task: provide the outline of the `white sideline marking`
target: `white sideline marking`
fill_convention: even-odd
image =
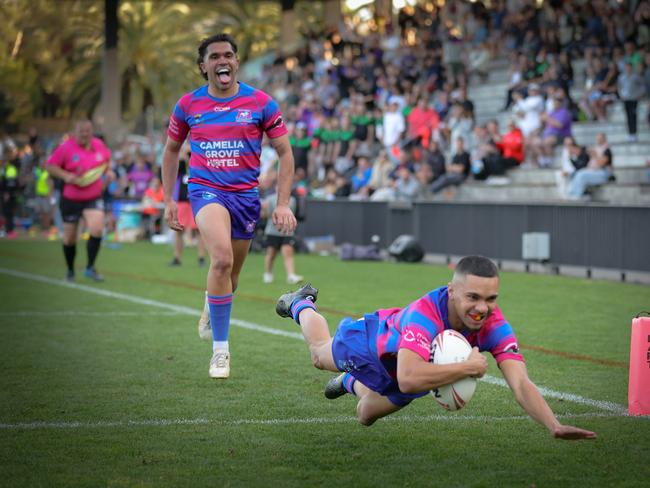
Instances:
[[[256,419],[211,420],[203,418],[191,419],[163,419],[112,421],[82,422],[56,422],[0,423],[0,430],[78,429],[83,428],[144,427],[196,425],[236,426],[241,425],[304,425],[325,424],[358,423],[357,419],[352,416],[337,416],[331,417]],[[457,420],[488,422],[499,421],[533,421],[528,415],[506,416],[460,415],[450,413],[446,415],[427,415],[421,416],[398,415],[381,418],[380,422],[406,422],[410,423],[432,421],[459,421]],[[578,414],[557,414],[558,419],[593,418],[627,417],[627,414],[609,412],[589,412]],[[630,417],[634,418],[645,418],[650,419],[650,417]]]
[[[119,299],[142,305],[165,309],[176,313],[197,316],[202,312],[188,307],[160,302],[153,300],[94,287],[72,283],[43,276],[0,267],[0,273],[16,277],[49,284],[67,287],[112,298]],[[596,408],[603,411],[607,411],[617,415],[626,415],[627,409],[624,405],[611,402],[592,399],[569,393],[560,392],[542,387],[537,387],[544,397],[559,399]],[[231,324],[248,329],[296,339],[303,340],[302,335],[296,332],[292,332],[276,329],[237,319],[231,317]],[[507,383],[503,379],[487,375],[480,380],[490,384],[507,387]]]

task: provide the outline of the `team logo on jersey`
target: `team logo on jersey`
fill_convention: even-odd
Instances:
[[[200,113],[198,113],[193,115],[193,120],[194,124],[200,124],[202,121],[202,114]]]
[[[254,221],[249,221],[246,226],[246,232],[250,233],[253,232],[254,232],[256,226],[256,222]]]
[[[506,353],[519,353],[519,351],[518,344],[514,342],[512,343],[510,343],[503,348],[503,352]]]
[[[252,114],[251,110],[243,109],[239,109],[241,110],[237,110],[236,121],[237,122],[251,122],[252,120]]]

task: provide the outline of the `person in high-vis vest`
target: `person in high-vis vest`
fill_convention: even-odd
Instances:
[[[52,227],[53,217],[53,207],[55,199],[53,192],[53,183],[48,171],[44,168],[44,161],[38,166],[34,168],[35,210],[37,214],[42,232],[52,240],[56,239],[57,231],[56,227]]]
[[[16,198],[19,186],[18,172],[20,161],[16,158],[3,160],[0,167],[0,191],[4,221],[4,233],[7,238],[12,239],[17,237],[14,220],[16,204]]]

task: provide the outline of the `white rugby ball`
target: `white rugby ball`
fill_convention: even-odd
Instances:
[[[470,355],[472,348],[468,341],[463,335],[456,331],[451,329],[446,329],[435,337],[432,344],[431,359],[432,363],[441,365],[455,363],[465,361]],[[476,378],[467,377],[455,382],[432,390],[431,393],[437,403],[447,410],[455,411],[464,407],[471,399],[475,391],[476,385]]]

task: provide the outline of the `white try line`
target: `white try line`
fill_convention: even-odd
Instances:
[[[149,306],[181,314],[185,314],[197,317],[201,312],[189,307],[171,304],[94,287],[72,283],[43,276],[0,267],[0,273],[11,276],[58,286],[62,286],[107,297],[126,301],[140,305]],[[592,399],[569,393],[555,391],[544,387],[538,387],[543,397],[558,399],[595,408],[602,411],[610,412],[616,415],[627,415],[627,408],[623,405],[612,402]],[[270,334],[293,338],[303,341],[303,337],[300,333],[281,330],[238,319],[232,318],[231,324],[244,328]],[[509,386],[503,379],[487,375],[481,379],[485,382],[504,387]]]
[[[57,422],[0,423],[0,430],[39,430],[58,429],[62,430],[83,428],[88,429],[142,427],[201,425],[230,426],[254,425],[252,426],[267,425],[283,426],[288,425],[316,425],[350,423],[359,423],[354,416],[335,416],[331,417],[256,419],[237,419],[227,420],[199,418],[195,419],[146,419],[140,420],[83,422],[79,421]],[[447,414],[435,415],[403,415],[399,414],[382,418],[380,422],[406,422],[411,423],[457,421],[477,421],[482,423],[500,421],[533,421],[528,415],[504,416],[460,415],[451,412]],[[564,419],[587,418],[600,418],[619,417],[624,416],[617,413],[609,412],[588,412],[577,414],[558,414],[557,418]]]

